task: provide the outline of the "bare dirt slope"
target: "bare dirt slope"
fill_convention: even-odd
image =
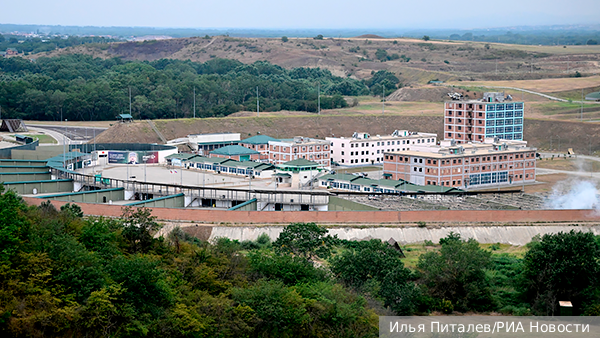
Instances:
[[[328,38],[321,40],[309,38],[291,38],[285,44],[281,39],[265,38],[236,38],[219,36],[210,38],[190,38],[78,46],[30,56],[36,58],[45,55],[50,56],[64,54],[81,53],[103,58],[120,57],[130,60],[153,60],[169,58],[204,62],[215,57],[235,59],[248,64],[262,59],[287,68],[298,67],[319,67],[329,69],[336,75],[360,78],[370,77],[372,72],[385,69],[396,73],[405,84],[424,84],[431,80],[498,80],[531,79],[568,76],[576,71],[590,75],[600,73],[600,46],[527,46],[472,42],[424,41],[413,39],[350,38],[346,39]],[[374,55],[378,49],[385,50],[390,57],[395,54],[400,58],[383,62]]]
[[[443,130],[442,116],[352,115],[343,116],[325,115],[306,115],[296,116],[285,116],[253,117],[236,117],[176,120],[155,120],[156,126],[167,139],[173,139],[195,133],[238,132],[245,138],[259,133],[280,138],[303,136],[322,138],[334,135],[350,137],[354,131],[365,131],[373,134],[388,134],[398,129],[436,133],[441,137]],[[596,123],[525,119],[524,135],[529,144],[544,150],[564,151],[572,147],[577,153],[586,154],[600,152],[600,124]],[[116,124],[97,137],[97,142],[159,142],[157,136],[148,126],[146,122],[137,122],[129,124]]]

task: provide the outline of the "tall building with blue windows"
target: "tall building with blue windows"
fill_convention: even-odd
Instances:
[[[454,140],[458,143],[466,143],[474,141],[482,142],[487,138],[497,138],[509,140],[523,140],[523,128],[524,106],[524,102],[513,102],[510,96],[505,97],[503,93],[485,93],[483,100],[477,101],[476,100],[466,101],[458,100],[445,102],[444,125],[444,140]]]

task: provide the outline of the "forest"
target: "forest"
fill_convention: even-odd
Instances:
[[[219,117],[243,110],[256,112],[257,90],[261,111],[277,111],[282,110],[316,112],[318,108],[318,96],[320,92],[320,109],[331,109],[347,107],[348,103],[344,96],[381,95],[381,86],[385,85],[387,93],[401,86],[395,75],[386,71],[381,71],[365,82],[354,79],[334,76],[329,70],[314,68],[296,68],[288,70],[268,62],[258,61],[252,64],[246,64],[233,60],[215,58],[203,63],[165,59],[150,62],[130,61],[114,58],[105,60],[82,55],[70,55],[50,58],[41,57],[33,61],[18,57],[0,58],[0,106],[5,117],[33,120],[57,120],[64,119],[81,121],[112,120],[120,114],[132,112],[135,119],[181,118],[194,116],[194,106],[196,117]]]
[[[12,35],[6,35],[0,34],[0,51],[5,51],[10,48],[16,49],[20,53],[27,55],[31,54],[51,51],[56,49],[91,43],[98,44],[119,41],[119,40],[110,38],[93,36],[86,37],[84,36],[71,36],[64,38],[61,36],[50,36],[43,38],[38,37],[28,38],[23,38],[22,36]]]
[[[0,334],[6,337],[377,337],[379,315],[478,314],[530,315],[559,315],[557,300],[572,300],[575,315],[600,315],[599,239],[588,232],[573,231],[534,237],[523,255],[498,254],[493,247],[485,249],[473,239],[464,239],[453,232],[438,243],[424,243],[429,249],[410,267],[404,256],[411,249],[405,246],[402,251],[380,240],[346,241],[330,235],[327,228],[311,223],[288,224],[274,242],[264,234],[254,241],[238,241],[221,238],[208,242],[189,236],[178,227],[164,238],[151,235],[161,227],[148,209],[124,207],[122,218],[84,217],[77,204],[65,204],[58,210],[48,201],[38,207],[26,205],[17,194],[0,188]]]

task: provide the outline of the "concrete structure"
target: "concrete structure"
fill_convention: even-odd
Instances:
[[[279,141],[281,140],[265,135],[257,135],[240,141],[240,145],[245,147],[259,152],[260,154],[260,160],[267,161],[269,160],[269,142],[274,141]]]
[[[212,151],[219,148],[230,145],[237,145],[240,140],[240,133],[214,133],[210,134],[191,134],[187,136],[187,142],[193,145],[197,145],[198,154],[206,156]]]
[[[278,185],[285,187],[287,182],[289,182],[291,188],[303,188],[312,186],[312,183],[325,169],[324,165],[304,159],[297,159],[295,160],[289,161],[279,165],[276,181]],[[285,179],[285,174],[291,175],[289,181]]]
[[[377,135],[374,137],[367,133],[361,133],[355,132],[351,138],[343,138],[328,137],[325,139],[331,143],[331,157],[333,161],[339,165],[346,166],[368,165],[383,162],[384,153],[386,152],[411,150],[413,146],[432,145],[436,144],[437,135],[430,133],[410,132],[406,130],[397,130],[390,135],[381,136]]]
[[[444,140],[454,140],[458,143],[466,143],[472,141],[482,142],[485,138],[496,137],[509,140],[523,140],[523,126],[524,102],[500,101],[500,96],[492,95],[497,93],[485,93],[483,98],[487,97],[487,101],[479,101],[475,100],[467,101],[449,101],[444,103]]]
[[[485,143],[473,143],[457,145],[453,142],[445,142],[440,146],[423,147],[409,151],[391,152],[385,154],[384,163],[384,171],[390,179],[402,179],[418,185],[437,185],[462,188],[503,185],[535,181],[536,157],[535,159],[536,149],[527,146],[525,141],[514,141],[494,139],[485,139]]]
[[[323,176],[319,177],[318,182],[319,187],[341,192],[345,191],[375,193],[388,193],[425,192],[445,193],[456,189],[448,187],[438,186],[419,186],[403,180],[398,180],[386,179],[376,180],[367,178],[360,175],[346,174],[328,174]]]
[[[198,156],[192,158],[185,162],[185,166],[188,168],[205,170],[208,171],[223,174],[246,176],[251,176],[257,178],[262,178],[269,179],[275,172],[275,166],[265,163],[250,161],[244,161],[242,162],[234,160],[222,158],[211,158]]]
[[[250,161],[259,160],[261,155],[259,152],[239,145],[230,145],[212,151],[209,155],[212,158],[220,158],[233,159],[239,161]]]
[[[331,164],[330,143],[329,141],[297,136],[292,139],[285,139],[278,141],[268,141],[268,148],[269,162],[276,165],[282,164],[297,159],[303,159],[315,162],[324,167],[329,168]]]

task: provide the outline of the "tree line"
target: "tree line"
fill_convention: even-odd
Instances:
[[[136,119],[178,118],[191,117],[200,117],[225,116],[241,110],[256,111],[257,91],[261,111],[285,110],[315,112],[318,108],[318,94],[322,95],[320,103],[322,109],[334,109],[349,106],[343,96],[369,95],[373,90],[373,95],[381,95],[379,81],[387,81],[386,93],[397,87],[398,79],[390,82],[390,76],[380,76],[375,80],[362,81],[332,75],[329,70],[316,68],[301,68],[287,69],[262,61],[247,65],[235,60],[215,58],[203,63],[165,59],[150,62],[144,61],[125,61],[119,58],[103,59],[82,55],[71,55],[51,58],[39,58],[33,62],[20,57],[0,58],[0,105],[5,117],[35,120],[58,120],[62,117],[71,120],[111,120],[120,114],[131,112]]]
[[[4,35],[0,34],[0,51],[5,51],[10,48],[14,48],[18,52],[26,55],[51,51],[56,49],[69,47],[86,44],[101,44],[118,41],[117,39],[103,37],[87,36],[71,36],[64,38],[60,36],[32,37],[26,37],[15,35]]]
[[[484,249],[473,239],[466,240],[452,233],[419,258],[415,267],[407,268],[401,251],[380,240],[348,241],[329,235],[328,230],[313,223],[288,224],[273,243],[265,234],[254,241],[238,241],[220,238],[210,242],[198,240],[177,228],[165,237],[151,236],[160,227],[148,209],[124,208],[122,218],[84,217],[78,205],[68,204],[57,210],[48,201],[37,207],[27,206],[12,190],[0,194],[0,333],[5,337],[45,336],[130,337],[135,336],[158,337],[378,337],[378,315],[425,315],[433,313],[501,313],[507,315],[559,315],[558,300],[569,300],[574,304],[574,315],[600,315],[599,240],[590,233],[573,231],[534,238],[523,258]]]

